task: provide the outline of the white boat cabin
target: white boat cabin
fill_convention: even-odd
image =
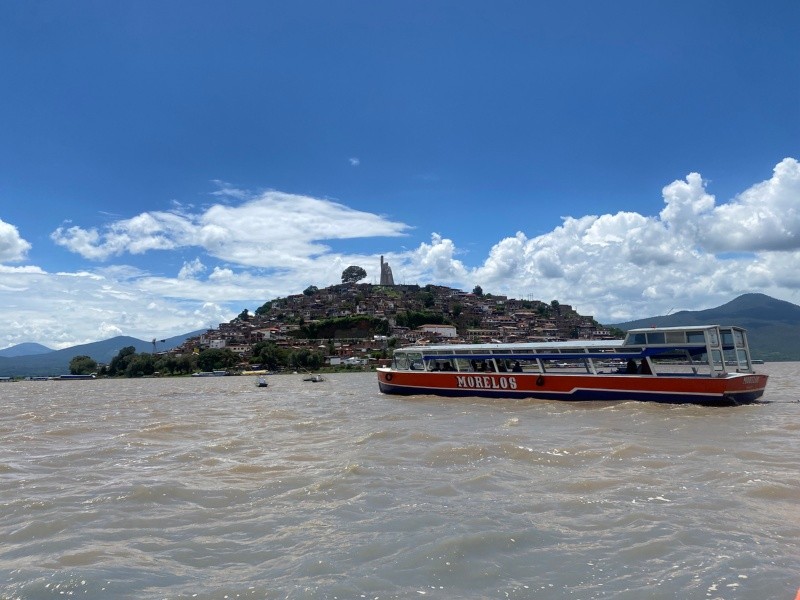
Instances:
[[[397,349],[393,354],[392,369],[398,371],[511,372],[536,374],[549,373],[576,373],[634,375],[690,375],[718,376],[730,373],[753,373],[753,368],[745,329],[735,326],[704,325],[681,327],[658,327],[629,330],[624,340],[578,340],[559,342],[507,344],[468,344],[417,346]]]

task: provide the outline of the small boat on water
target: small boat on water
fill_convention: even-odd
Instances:
[[[265,377],[261,376],[257,378],[256,386],[259,387],[268,387],[268,383]]]
[[[433,345],[401,348],[394,351],[391,367],[377,368],[379,388],[382,393],[404,395],[427,394],[445,396],[474,396],[500,398],[588,401],[593,400],[630,400],[713,405],[735,405],[756,402],[763,394],[769,377],[754,371],[745,329],[735,326],[706,325],[698,326],[635,329],[628,331],[624,340],[581,340],[542,343]]]
[[[313,374],[307,376],[303,378],[304,381],[315,382],[321,382],[325,380],[323,376],[319,374]]]

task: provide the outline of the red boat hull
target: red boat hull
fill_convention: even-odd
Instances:
[[[768,377],[762,374],[730,374],[717,377],[684,375],[575,374],[571,373],[474,373],[399,371],[383,368],[378,370],[379,387],[382,393],[405,395],[473,396],[503,398],[585,401],[600,400],[629,400],[712,405],[735,405],[755,402],[763,395]]]

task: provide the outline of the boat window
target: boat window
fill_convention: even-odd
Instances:
[[[723,370],[723,363],[721,351],[716,349],[711,351],[712,362],[714,366],[715,370]]]
[[[741,348],[746,346],[743,332],[739,330],[734,330],[735,344],[737,348]]]
[[[730,347],[727,347],[722,350],[724,360],[726,365],[734,365],[738,364],[738,357],[736,351]]]
[[[729,330],[724,330],[726,331],[722,331],[722,341],[724,346],[732,346],[734,342],[732,332]]]
[[[647,343],[651,345],[656,344],[665,344],[665,337],[664,332],[653,332],[647,334]]]
[[[460,358],[456,358],[454,362],[455,362],[456,370],[461,371],[470,371],[472,370],[469,359]]]
[[[394,368],[398,370],[407,370],[409,367],[409,362],[407,354],[404,352],[396,352],[394,355]]]
[[[703,331],[688,331],[687,334],[687,343],[700,343],[705,344],[705,337]]]
[[[671,331],[666,333],[666,343],[673,344],[681,344],[685,343],[685,331]]]
[[[424,370],[424,364],[422,358],[422,353],[418,352],[401,352],[399,351],[394,353],[394,368],[400,370]]]
[[[424,370],[424,365],[421,352],[413,352],[409,354],[409,368],[412,370]]]
[[[737,356],[739,367],[745,369],[749,369],[747,354],[746,350],[742,349],[737,349]]]
[[[717,330],[713,329],[709,329],[707,332],[708,344],[713,347],[719,346],[719,340]]]
[[[625,344],[628,345],[641,345],[646,343],[646,337],[645,333],[633,333],[628,335]]]

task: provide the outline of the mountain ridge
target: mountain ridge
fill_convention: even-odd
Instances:
[[[44,354],[55,351],[54,350],[38,343],[29,343],[22,343],[0,350],[0,357],[8,357],[27,356]]]

